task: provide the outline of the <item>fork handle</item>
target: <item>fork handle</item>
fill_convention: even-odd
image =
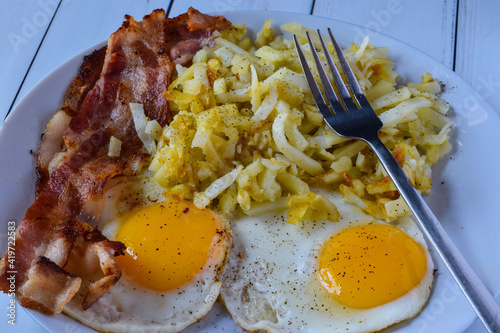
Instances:
[[[376,135],[373,137],[366,137],[362,139],[371,147],[378,157],[401,195],[419,223],[421,228],[438,253],[476,312],[489,332],[500,332],[500,307],[492,295],[485,286],[465,259],[459,250],[447,234],[420,194],[412,184],[389,150]]]

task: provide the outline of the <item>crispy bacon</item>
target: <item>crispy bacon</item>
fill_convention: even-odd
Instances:
[[[192,60],[195,53],[205,45],[211,46],[213,40],[212,36],[214,31],[221,31],[230,27],[230,23],[222,16],[211,16],[201,13],[193,8],[189,8],[188,12],[166,22],[165,26],[165,30],[167,41],[167,46],[166,50],[174,62],[183,65]]]
[[[84,57],[83,63],[79,69],[77,75],[68,88],[63,99],[62,108],[69,116],[73,117],[81,107],[83,101],[88,92],[92,89],[99,78],[103,67],[106,54],[107,46],[101,48]]]
[[[86,57],[78,73],[65,94],[61,112],[57,112],[47,126],[45,134],[41,141],[37,162],[37,188],[35,201],[27,211],[17,231],[16,246],[15,278],[18,300],[24,306],[52,314],[61,312],[63,307],[77,292],[85,295],[82,306],[85,310],[115,284],[122,273],[112,258],[123,253],[123,243],[109,241],[89,224],[77,220],[78,217],[89,217],[88,221],[99,216],[103,205],[103,191],[108,181],[115,176],[131,176],[139,171],[148,155],[136,132],[128,103],[143,103],[146,116],[165,126],[169,120],[168,103],[161,94],[167,89],[175,62],[187,63],[198,49],[213,42],[213,32],[231,27],[224,17],[210,17],[191,8],[187,13],[173,19],[166,19],[164,10],[156,10],[139,22],[128,16],[120,29],[111,35],[106,46]],[[5,256],[0,262],[0,289],[6,292],[10,291]],[[109,142],[112,135],[123,142],[119,157],[108,157]]]
[[[82,306],[85,310],[89,307],[111,287],[116,283],[121,276],[121,271],[112,258],[123,253],[125,246],[120,242],[109,241],[97,230],[88,224],[75,220],[71,220],[58,227],[58,231],[49,244],[43,256],[39,256],[34,264],[29,268],[27,281],[19,289],[19,301],[23,306],[36,309],[47,314],[55,314],[61,312],[64,306],[79,290],[83,289],[85,296]],[[82,277],[92,276],[96,281],[89,284],[88,278],[83,281]]]
[[[41,141],[39,151],[37,155],[37,173],[36,194],[39,194],[42,189],[47,185],[49,175],[57,165],[61,165],[63,161],[55,159],[57,153],[59,153],[64,144],[63,137],[65,131],[68,127],[71,120],[80,108],[86,95],[95,85],[102,71],[107,46],[105,46],[84,57],[83,63],[78,71],[77,75],[68,88],[64,96],[61,110],[56,113],[47,125],[46,129]],[[61,158],[64,156],[57,156]]]

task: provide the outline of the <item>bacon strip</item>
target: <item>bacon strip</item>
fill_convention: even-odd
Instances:
[[[169,118],[168,103],[161,94],[167,90],[174,63],[190,61],[198,49],[213,42],[213,31],[230,28],[230,22],[222,17],[210,17],[191,8],[187,13],[173,19],[166,19],[164,10],[156,10],[138,22],[128,15],[122,26],[109,38],[107,46],[86,57],[76,77],[66,92],[62,107],[48,125],[40,146],[37,161],[37,195],[17,231],[16,246],[16,291],[21,305],[51,314],[59,313],[76,292],[86,294],[82,305],[85,310],[115,284],[122,274],[112,257],[123,254],[123,243],[109,241],[89,224],[78,221],[77,217],[99,217],[102,208],[104,187],[113,176],[132,176],[140,171],[148,155],[136,132],[129,107],[130,102],[143,104],[146,115],[165,126]],[[0,262],[0,289],[6,292],[10,291],[5,256]],[[107,154],[111,135],[122,141],[120,157],[109,157]],[[183,53],[181,61],[176,53]]]
[[[98,230],[83,222],[71,220],[61,226],[57,234],[48,245],[45,255],[38,257],[36,263],[28,269],[28,278],[19,291],[19,301],[23,306],[35,309],[48,314],[55,314],[61,312],[64,306],[80,289],[84,289],[85,297],[82,305],[85,310],[89,307],[121,278],[121,271],[112,258],[118,255],[122,255],[126,247],[120,242],[108,241]],[[93,276],[97,281],[90,283],[86,280],[82,280],[81,276]]]
[[[63,134],[68,127],[71,120],[80,109],[84,99],[90,90],[94,87],[96,82],[99,78],[103,67],[107,47],[105,46],[85,57],[82,65],[78,71],[78,73],[68,88],[63,99],[61,111],[57,112],[50,121],[42,138],[37,156],[37,173],[36,194],[40,193],[42,189],[46,186],[50,175],[56,165],[62,164],[62,161],[58,160],[54,161],[56,154],[60,152],[64,145]],[[64,156],[57,156],[61,158]]]
[[[230,22],[221,16],[211,16],[201,13],[193,8],[189,8],[188,12],[166,22],[165,29],[167,44],[166,52],[168,52],[174,63],[183,65],[191,60],[198,50],[207,45],[212,46],[213,40],[212,36],[214,31],[222,31],[230,27]]]

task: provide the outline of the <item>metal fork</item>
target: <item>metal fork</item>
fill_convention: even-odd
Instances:
[[[342,70],[347,80],[349,89],[343,81],[319,30],[317,31],[328,64],[337,88],[338,94],[334,89],[322,64],[309,34],[307,36],[310,46],[329,106],[328,106],[310,69],[296,36],[294,34],[294,41],[301,64],[310,89],[317,106],[323,115],[328,125],[339,135],[343,137],[362,140],[367,143],[376,154],[401,195],[414,215],[424,233],[439,255],[489,332],[500,332],[500,307],[493,297],[449,237],[437,219],[397,162],[391,153],[377,136],[383,125],[381,121],[369,104],[346,58],[328,27],[329,34],[334,46]],[[349,88],[354,98],[350,95]]]

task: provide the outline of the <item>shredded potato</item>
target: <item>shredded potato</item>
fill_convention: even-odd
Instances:
[[[326,125],[310,93],[292,41],[273,31],[268,20],[252,44],[243,25],[236,25],[221,34],[215,41],[215,48],[206,47],[197,53],[190,67],[177,66],[177,76],[163,96],[168,99],[174,115],[170,124],[163,128],[160,137],[157,123],[147,124],[144,134],[151,148],[150,138],[156,139],[157,147],[149,167],[156,180],[173,194],[193,201],[198,207],[215,206],[227,214],[239,208],[248,214],[254,214],[272,207],[287,205],[289,209],[288,218],[290,223],[319,217],[335,221],[339,218],[336,207],[324,197],[313,193],[315,188],[324,187],[340,191],[346,201],[354,204],[375,217],[390,220],[408,213],[408,209],[373,153],[363,142],[341,138]],[[431,188],[431,166],[450,151],[449,134],[452,126],[446,115],[450,107],[438,97],[442,86],[428,73],[424,74],[420,83],[408,83],[406,87],[396,84],[397,73],[393,71],[394,63],[388,58],[389,48],[373,46],[366,37],[359,47],[353,43],[345,53],[368,99],[384,124],[380,137],[389,148],[412,182],[421,193],[428,193]],[[282,30],[297,34],[309,62],[313,64],[312,56],[305,37],[307,29],[294,22],[281,26]],[[319,57],[325,62],[324,54]]]

